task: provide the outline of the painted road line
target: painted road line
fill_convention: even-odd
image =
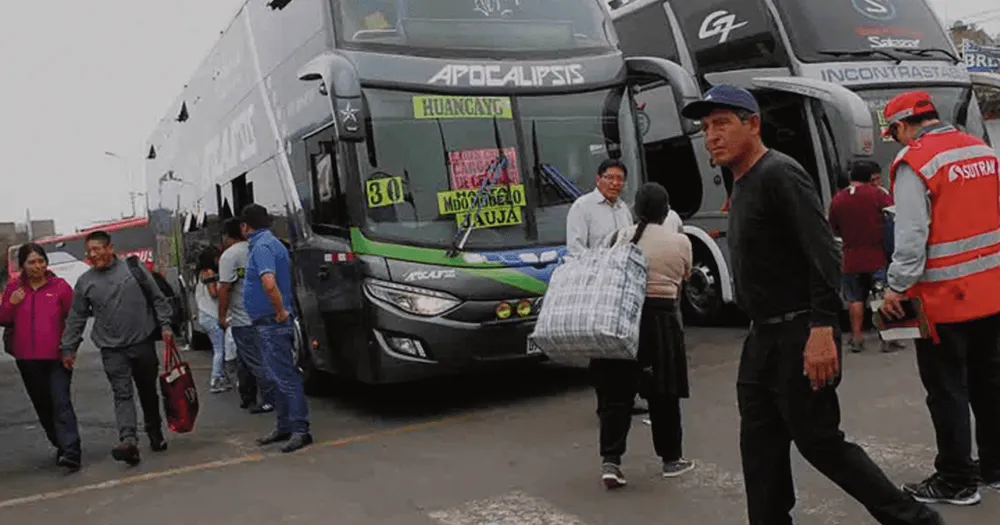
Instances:
[[[455,508],[429,513],[430,518],[444,525],[587,525],[582,519],[562,511],[540,498],[529,496],[519,491],[516,491],[497,497],[469,502]]]
[[[40,502],[53,500],[84,493],[149,482],[196,472],[215,470],[238,465],[260,462],[266,459],[292,456],[278,452],[273,453],[260,453],[152,472],[54,491],[0,501],[0,509],[9,508]],[[470,415],[438,420],[399,427],[358,435],[316,443],[296,455],[310,452],[316,449],[345,446],[356,443],[429,429],[470,419]]]

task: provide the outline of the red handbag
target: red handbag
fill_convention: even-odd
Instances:
[[[189,365],[182,360],[174,342],[170,340],[164,342],[164,371],[160,376],[160,385],[168,428],[175,433],[186,433],[192,431],[199,409],[199,401],[194,379]]]

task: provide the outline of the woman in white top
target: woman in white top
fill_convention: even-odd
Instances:
[[[225,334],[219,324],[217,295],[219,250],[214,247],[209,247],[201,252],[196,270],[197,278],[195,290],[195,295],[198,312],[198,321],[209,337],[213,350],[212,373],[210,385],[210,393],[220,393],[233,389],[232,385],[225,370],[225,359],[226,347]]]
[[[635,212],[638,218],[638,225],[619,231],[616,244],[635,243],[644,253],[647,264],[647,290],[641,318],[637,361],[616,361],[613,367],[606,367],[597,383],[604,391],[608,404],[601,418],[601,452],[603,459],[602,478],[607,488],[616,488],[626,484],[620,466],[631,421],[632,400],[636,393],[648,400],[655,452],[663,460],[662,473],[664,477],[678,476],[693,469],[693,463],[683,458],[680,399],[689,397],[688,371],[683,331],[677,315],[679,290],[683,281],[689,276],[692,265],[692,247],[689,239],[673,227],[663,226],[669,210],[669,197],[662,185],[647,182],[639,191],[635,200]]]

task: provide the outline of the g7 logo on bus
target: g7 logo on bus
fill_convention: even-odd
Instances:
[[[890,21],[896,17],[897,12],[892,0],[851,0],[852,5],[856,11],[871,19],[879,21]]]
[[[707,39],[716,36],[720,36],[719,43],[721,44],[727,41],[731,32],[747,25],[748,21],[737,22],[737,16],[725,10],[719,10],[708,15],[702,22],[698,35],[700,39]]]

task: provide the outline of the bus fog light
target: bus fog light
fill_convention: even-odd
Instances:
[[[517,312],[518,316],[523,317],[528,317],[532,312],[532,305],[530,301],[526,300],[519,301],[517,308]]]
[[[496,307],[495,312],[498,319],[503,320],[509,319],[512,315],[513,309],[510,304],[506,302],[502,302]]]
[[[420,342],[409,338],[391,337],[387,339],[389,344],[396,352],[403,354],[424,358],[428,357]]]

